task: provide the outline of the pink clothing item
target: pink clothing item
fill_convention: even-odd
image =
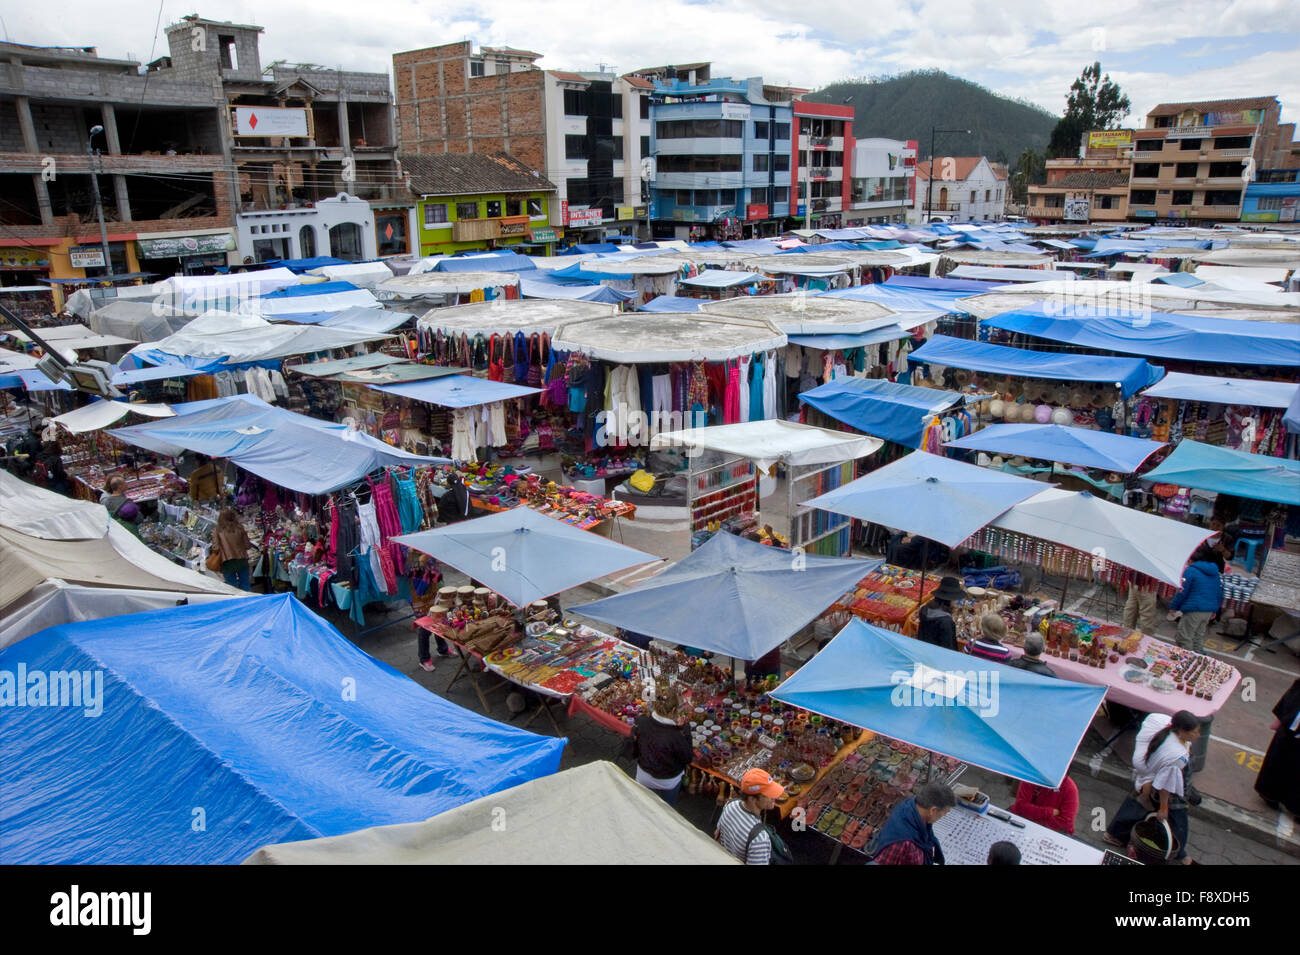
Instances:
[[[724,423],[729,424],[738,423],[740,419],[739,398],[739,382],[740,372],[738,366],[728,362],[727,371],[727,383],[724,408]]]

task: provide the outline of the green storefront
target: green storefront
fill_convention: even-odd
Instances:
[[[551,255],[561,232],[548,223],[553,192],[527,192],[471,195],[424,196],[417,200],[419,251],[422,256],[445,254],[475,250],[508,249],[526,254]]]

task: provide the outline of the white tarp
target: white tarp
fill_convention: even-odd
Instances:
[[[1212,265],[1200,265],[1192,274],[1206,282],[1219,282],[1226,279],[1231,280],[1239,279],[1271,286],[1275,283],[1285,283],[1291,270],[1281,267],[1218,266]],[[1222,287],[1231,288],[1231,283]]]
[[[363,865],[654,865],[739,864],[726,851],[659,798],[608,762],[598,761],[534,780],[476,800],[422,822],[371,828],[339,836],[264,846],[246,860],[245,864]]]
[[[378,283],[393,277],[394,272],[381,262],[365,262],[326,266],[310,270],[308,274],[324,276],[328,281],[347,281],[361,288],[372,289]]]
[[[555,329],[561,322],[588,319],[595,319],[620,314],[616,305],[602,303],[561,301],[545,299],[526,299],[510,300],[500,299],[489,302],[475,303],[431,309],[419,318],[417,324],[421,329],[440,330],[451,335],[499,334],[512,336],[517,332],[554,334]]]
[[[154,341],[178,331],[195,316],[163,304],[129,300],[125,301],[112,301],[92,312],[89,319],[91,329],[98,334],[120,336],[136,343]]]
[[[225,358],[230,364],[309,354],[385,338],[390,336],[314,325],[274,324],[254,316],[218,311],[209,311],[190,322],[180,331],[159,341],[135,346],[130,353],[137,354],[158,351],[174,356],[216,360]]]
[[[1182,572],[1190,556],[1210,533],[1208,529],[1153,515],[1105,501],[1089,493],[1051,488],[1015,505],[988,525],[1065,545],[1176,586],[1180,586]]]
[[[318,312],[338,312],[353,308],[380,308],[379,303],[369,289],[357,288],[355,289],[321,293],[316,295],[297,295],[282,297],[262,298],[246,303],[249,311],[269,317]]]
[[[175,413],[167,404],[155,403],[132,403],[109,400],[99,400],[57,416],[53,420],[73,435],[99,430],[120,420],[132,411],[153,418],[174,417]]]
[[[723,361],[783,347],[787,344],[786,335],[768,323],[700,313],[655,313],[637,312],[620,314],[593,320],[564,322],[556,327],[551,348],[562,351],[577,351],[596,359],[623,364],[687,361]]]
[[[686,447],[689,453],[707,450],[750,459],[761,470],[768,473],[775,464],[800,465],[829,464],[859,459],[875,453],[883,443],[879,438],[830,430],[778,419],[756,421],[666,432],[651,437],[651,449],[676,446]]]

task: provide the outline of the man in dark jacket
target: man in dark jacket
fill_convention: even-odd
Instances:
[[[1040,633],[1031,633],[1026,636],[1023,647],[1025,652],[1021,657],[1009,661],[1007,665],[1050,677],[1056,676],[1053,670],[1042,660],[1041,656],[1045,649],[1045,641]]]
[[[950,611],[952,602],[966,596],[956,577],[947,576],[942,578],[939,586],[935,591],[931,601],[923,606],[918,617],[918,637],[923,641],[954,651],[958,649],[955,622]]]
[[[880,865],[931,865],[944,863],[944,855],[931,827],[956,805],[956,797],[951,787],[941,782],[930,782],[921,787],[914,796],[899,804],[882,827],[876,838],[872,854],[872,863]]]
[[[681,789],[684,772],[694,758],[689,729],[676,723],[675,715],[679,705],[679,698],[675,689],[665,686],[657,689],[654,704],[649,713],[639,716],[634,724],[630,742],[631,753],[637,764],[636,781],[654,792],[670,805],[675,805]]]

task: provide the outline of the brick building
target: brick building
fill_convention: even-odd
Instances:
[[[1133,130],[1115,129],[1090,131],[1085,137],[1081,156],[1046,160],[1044,185],[1028,185],[1027,217],[1038,223],[1077,222],[1122,222],[1126,220],[1132,160]]]

